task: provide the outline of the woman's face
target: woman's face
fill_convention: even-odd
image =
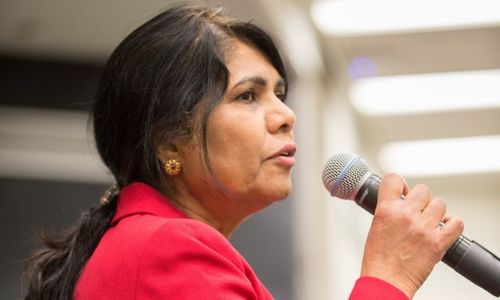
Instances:
[[[293,131],[295,120],[295,113],[283,102],[286,91],[283,80],[277,71],[260,52],[242,42],[236,42],[227,60],[227,64],[230,74],[229,85],[223,100],[215,107],[208,119],[207,132],[208,157],[217,179],[232,197],[228,197],[215,183],[204,162],[200,146],[197,142],[182,148],[179,153],[183,167],[182,178],[184,188],[194,197],[206,205],[219,210],[221,205],[242,208],[250,213],[259,210],[277,200],[285,198],[291,190],[291,169],[295,163],[294,156],[296,148]]]

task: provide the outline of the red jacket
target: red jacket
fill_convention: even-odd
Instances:
[[[135,183],[123,188],[119,196],[117,210],[110,227],[101,240],[98,246],[85,266],[75,288],[75,299],[245,299],[273,299],[272,295],[259,280],[247,262],[218,231],[206,224],[189,218],[154,189],[142,183]],[[406,296],[399,290],[381,280],[366,277],[358,279],[349,300],[368,300],[372,299],[399,300],[407,300]]]

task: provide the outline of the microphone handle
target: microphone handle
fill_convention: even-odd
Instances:
[[[467,238],[461,235],[447,251],[442,260],[446,264],[475,284],[497,297],[500,297],[500,259],[491,252],[474,241]],[[355,193],[354,201],[364,209],[373,215],[377,204],[378,191],[381,179],[377,174],[370,174]]]

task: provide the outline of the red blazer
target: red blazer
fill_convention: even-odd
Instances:
[[[124,187],[119,196],[117,210],[111,225],[82,271],[76,286],[74,295],[76,299],[248,299],[273,299],[272,295],[259,280],[250,266],[224,236],[208,225],[189,218],[155,190],[146,184],[136,183]],[[385,299],[390,300],[407,300],[406,296],[399,290],[385,282],[374,278],[363,277],[358,280],[349,300]]]

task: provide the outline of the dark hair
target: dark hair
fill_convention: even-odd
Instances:
[[[156,156],[156,150],[161,145],[169,145],[185,139],[195,137],[200,139],[206,163],[211,170],[207,154],[206,127],[208,116],[223,96],[227,88],[229,73],[224,61],[235,39],[242,41],[254,47],[266,57],[287,83],[287,78],[283,61],[270,36],[261,29],[249,22],[240,22],[209,9],[196,7],[179,6],[167,10],[138,28],[126,37],[111,55],[103,71],[93,111],[93,122],[96,144],[100,155],[120,186],[137,181],[149,184],[171,199],[175,199],[176,191],[172,183],[164,173],[161,163]],[[33,254],[27,267],[28,293],[25,299],[71,299],[81,270],[93,252],[108,227],[116,209],[116,200],[108,204],[98,206],[83,214],[76,226],[62,233],[42,236],[44,247]]]

